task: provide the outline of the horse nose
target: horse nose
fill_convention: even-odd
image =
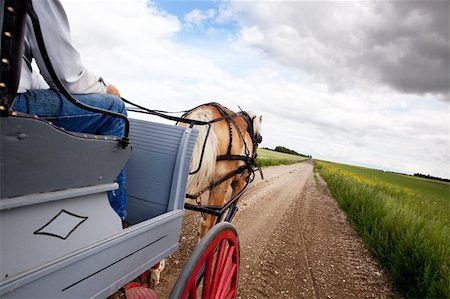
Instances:
[[[262,136],[259,134],[257,134],[256,137],[256,141],[258,144],[262,142]]]

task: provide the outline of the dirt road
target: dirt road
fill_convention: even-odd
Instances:
[[[241,262],[238,298],[341,298],[396,297],[389,287],[384,274],[375,264],[362,244],[357,235],[347,221],[345,216],[329,193],[325,183],[320,177],[314,177],[312,161],[286,166],[271,167],[264,169],[265,180],[256,179],[239,202],[240,209],[233,222],[239,233],[241,253]],[[159,298],[167,298],[178,275],[197,242],[197,232],[198,214],[186,211],[179,251],[167,261],[167,267],[162,274],[161,283],[156,289]]]

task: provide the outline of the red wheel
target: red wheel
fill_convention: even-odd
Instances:
[[[239,267],[239,242],[236,230],[233,225],[227,222],[223,222],[214,226],[198,244],[187,263],[183,269],[169,298],[236,298],[237,294]]]

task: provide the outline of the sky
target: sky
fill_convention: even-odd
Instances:
[[[213,1],[81,0],[62,0],[71,26],[73,43],[79,51],[85,66],[118,88],[124,98],[153,109],[173,111],[186,110],[207,102],[216,101],[233,110],[251,110],[263,115],[261,146],[271,148],[281,145],[314,158],[410,174],[419,172],[450,179],[449,15],[449,1],[411,1],[407,0],[377,1],[252,1],[217,0]],[[142,117],[131,112],[130,117]]]

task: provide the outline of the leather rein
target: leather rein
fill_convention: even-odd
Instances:
[[[199,164],[195,170],[189,173],[189,175],[193,175],[199,171],[202,165],[206,143],[209,136],[212,124],[221,121],[226,120],[228,124],[229,128],[230,139],[226,155],[219,155],[215,161],[239,160],[244,162],[246,164],[241,166],[213,182],[206,188],[195,194],[186,194],[186,197],[190,199],[195,199],[199,205],[199,202],[198,198],[205,192],[211,190],[225,181],[239,174],[241,174],[247,169],[251,174],[247,179],[247,185],[252,182],[255,176],[255,172],[257,169],[260,173],[262,179],[263,175],[262,171],[256,162],[256,151],[258,143],[255,139],[253,124],[253,120],[244,110],[236,113],[228,113],[223,106],[215,102],[203,104],[186,111],[180,111],[184,113],[181,117],[166,115],[169,113],[177,113],[150,109],[132,102],[122,97],[123,101],[137,108],[137,109],[127,107],[127,111],[150,114],[170,120],[188,124],[192,127],[195,125],[206,125],[208,128],[204,142],[202,146],[202,150]],[[208,121],[203,121],[184,118],[194,110],[207,105],[212,105],[218,110],[221,115],[222,116]],[[231,154],[232,142],[233,136],[232,131],[232,127],[234,125],[240,137],[244,143],[245,151],[245,155],[235,155]],[[251,153],[245,141],[244,136],[235,121],[235,117],[242,117],[247,124],[247,131],[251,137],[253,145],[253,152]]]

